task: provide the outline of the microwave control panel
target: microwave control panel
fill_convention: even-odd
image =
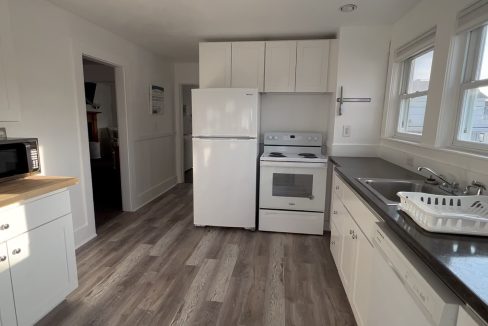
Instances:
[[[31,149],[30,150],[30,154],[32,165],[32,169],[35,171],[39,170],[39,156],[37,148],[33,148]]]

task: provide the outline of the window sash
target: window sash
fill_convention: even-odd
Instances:
[[[478,77],[481,67],[484,44],[486,37],[488,27],[486,25],[467,32],[469,35],[466,53],[465,56],[462,82],[460,86],[460,94],[456,126],[453,137],[453,146],[469,150],[484,152],[488,149],[488,144],[473,141],[473,142],[460,139],[461,131],[467,128],[470,122],[469,119],[463,119],[463,117],[466,105],[467,97],[469,91],[475,89],[488,86],[488,79],[479,80]]]
[[[428,90],[423,92],[418,92],[410,94],[400,98],[399,106],[398,119],[396,131],[396,135],[401,135],[402,137],[413,138],[417,138],[422,137],[423,129],[421,133],[407,132],[406,130],[410,111],[408,107],[403,107],[407,101],[420,97],[427,96]],[[425,114],[424,116],[424,122],[425,120]]]
[[[460,131],[467,128],[468,120],[463,121],[463,117],[467,94],[469,90],[475,89],[481,87],[488,87],[488,79],[483,80],[469,83],[466,83],[461,86],[461,94],[459,107],[457,121],[457,127],[455,132],[453,144],[463,147],[469,148],[482,149],[486,150],[488,148],[488,144],[485,144],[477,142],[472,142],[459,139]]]
[[[428,96],[429,89],[423,91],[419,91],[411,93],[408,93],[408,88],[410,81],[412,64],[415,59],[435,49],[431,46],[430,46],[418,52],[414,55],[406,59],[403,63],[403,68],[402,70],[399,100],[397,106],[398,111],[395,131],[395,135],[400,138],[407,138],[411,140],[419,140],[423,133],[423,129],[421,133],[412,133],[406,131],[406,126],[408,119],[409,112],[408,108],[403,108],[404,102],[407,100],[411,100],[419,97]],[[424,116],[424,122],[425,120],[425,114]]]

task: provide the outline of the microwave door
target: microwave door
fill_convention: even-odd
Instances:
[[[0,146],[0,178],[6,178],[14,176],[19,175],[25,174],[29,172],[29,168],[28,164],[27,155],[24,144],[6,144]]]

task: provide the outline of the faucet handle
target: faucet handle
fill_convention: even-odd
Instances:
[[[473,186],[478,188],[478,190],[477,194],[480,195],[484,192],[483,191],[487,190],[486,185],[483,183],[477,180],[473,180],[471,184]]]

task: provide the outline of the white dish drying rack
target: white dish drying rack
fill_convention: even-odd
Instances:
[[[399,208],[408,214],[419,226],[428,231],[432,232],[462,234],[466,234],[484,236],[488,236],[488,196],[451,196],[437,195],[415,192],[399,192],[398,195],[401,200]]]

